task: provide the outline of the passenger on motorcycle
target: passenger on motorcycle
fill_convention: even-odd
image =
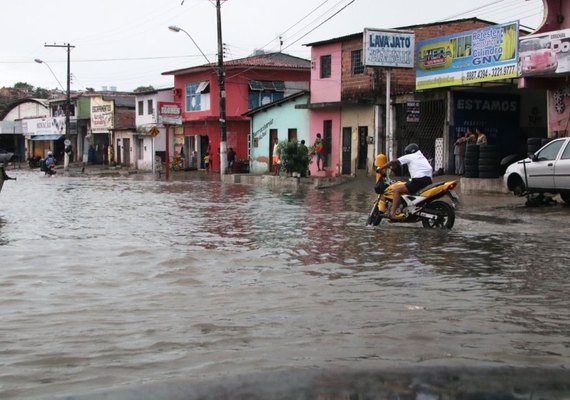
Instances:
[[[389,220],[397,220],[403,218],[403,215],[395,215],[400,204],[402,195],[415,193],[432,183],[432,168],[429,162],[419,149],[418,144],[412,143],[405,147],[405,155],[395,160],[389,161],[375,170],[380,172],[390,167],[402,165],[407,165],[411,178],[406,184],[394,189],[394,196],[393,201],[389,215]]]

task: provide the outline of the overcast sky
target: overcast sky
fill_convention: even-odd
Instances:
[[[173,85],[173,76],[161,76],[162,72],[203,64],[207,61],[186,34],[168,31],[168,26],[177,25],[188,32],[210,61],[217,62],[216,0],[3,0],[0,16],[0,36],[2,40],[0,60],[0,86],[12,87],[17,81],[48,89],[60,87],[54,75],[65,89],[67,72],[67,54],[65,48],[45,47],[45,44],[72,44],[71,59],[72,90],[84,90],[89,87],[99,90],[104,86],[113,86],[122,91],[131,91],[140,86],[169,87]],[[398,1],[376,0],[227,0],[222,2],[222,19],[223,41],[226,45],[225,59],[233,59],[249,56],[256,49],[280,51],[279,36],[283,39],[282,51],[305,59],[310,59],[310,49],[303,44],[364,31],[365,27],[383,29],[455,19],[475,17],[499,23],[517,20],[531,29],[538,27],[542,19],[542,0],[404,0]],[[37,58],[46,61],[48,66],[33,62]]]

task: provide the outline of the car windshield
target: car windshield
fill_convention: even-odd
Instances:
[[[526,41],[522,41],[520,44],[520,53],[524,52],[535,51],[547,48],[546,42],[539,40],[528,40]]]
[[[539,161],[555,160],[565,140],[558,140],[550,143],[543,148],[543,149],[536,153],[536,159]]]

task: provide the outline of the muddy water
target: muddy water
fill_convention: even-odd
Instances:
[[[501,367],[570,369],[570,289],[568,208],[556,207],[550,210],[529,210],[513,207],[460,210],[455,229],[449,232],[430,231],[417,227],[387,225],[373,229],[364,226],[372,194],[346,186],[297,193],[221,183],[213,179],[184,178],[165,183],[145,177],[44,177],[29,171],[9,171],[19,180],[7,182],[0,197],[0,398],[42,398],[71,395],[185,379],[203,380],[268,371],[295,371],[336,368],[353,370],[392,369],[414,367]]]

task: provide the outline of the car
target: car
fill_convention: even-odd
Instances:
[[[1,164],[16,160],[15,159],[15,154],[11,152],[9,152],[3,149],[0,149],[0,164]]]
[[[521,40],[519,50],[519,71],[521,76],[528,76],[553,73],[557,70],[558,62],[556,52],[552,47],[550,40],[542,38],[531,38]]]
[[[548,193],[555,194],[559,194],[565,203],[570,204],[570,137],[566,137],[552,140],[543,146],[533,154],[527,158],[516,162],[508,166],[503,177],[504,185],[507,190],[518,196],[523,196],[529,194],[543,194]]]

